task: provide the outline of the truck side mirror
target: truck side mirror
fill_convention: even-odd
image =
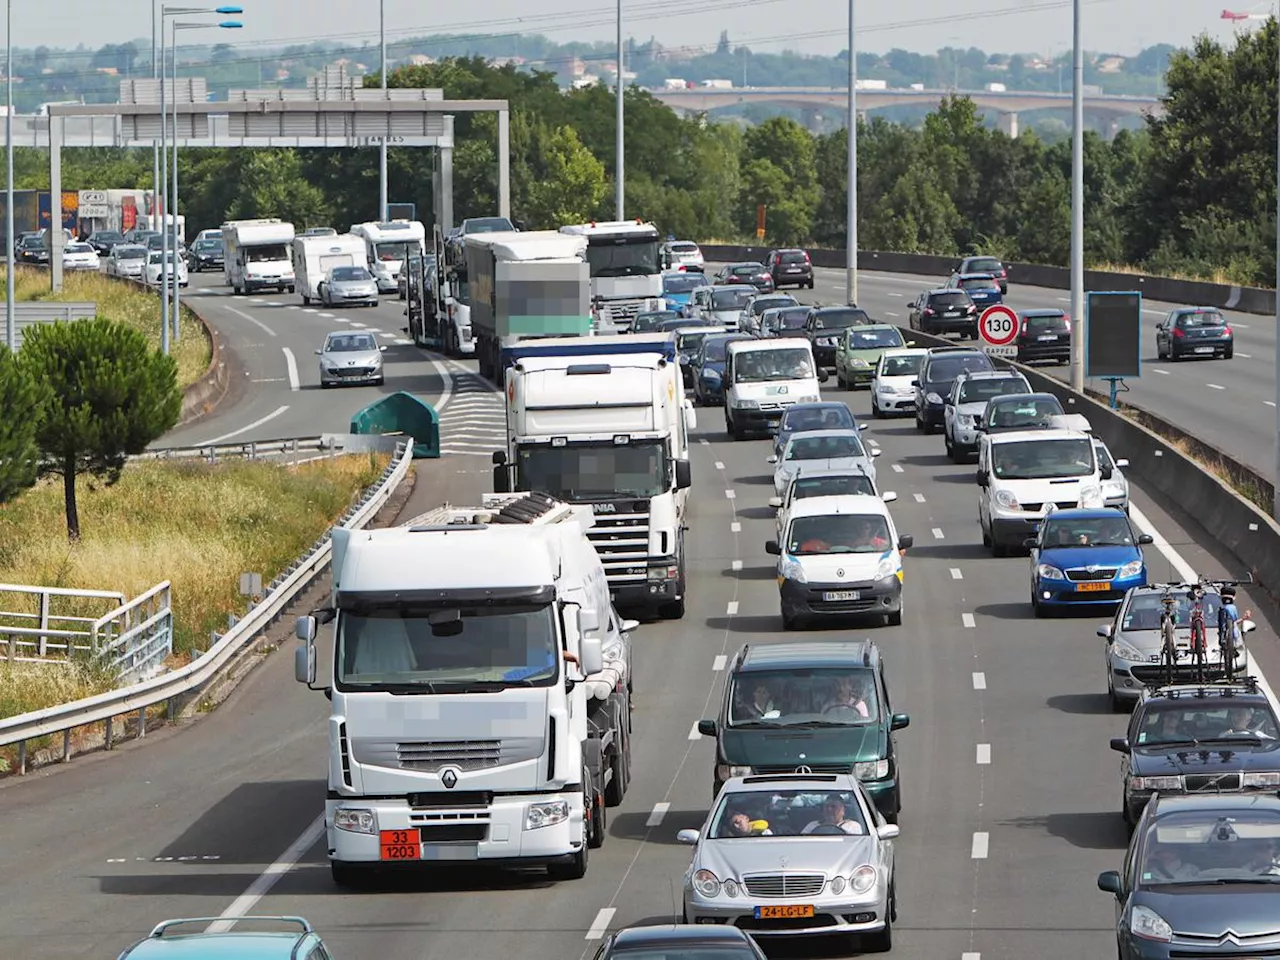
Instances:
[[[507,460],[506,452],[503,450],[496,450],[492,452],[491,462],[496,466],[502,466],[506,464]]]
[[[509,472],[506,466],[495,466],[492,471],[492,485],[494,493],[506,493],[510,492]]]
[[[692,477],[691,462],[686,459],[675,460],[675,475],[676,489],[681,490],[690,488],[692,484]]]
[[[581,672],[585,676],[590,676],[600,673],[603,669],[602,640],[597,637],[581,637],[579,643]]]
[[[598,614],[594,609],[584,608],[579,608],[578,621],[579,629],[582,635],[584,635],[598,632],[600,628],[600,619]]]
[[[317,623],[315,616],[302,616],[297,618],[295,625],[295,637],[304,643],[310,644],[314,643]]]
[[[316,671],[316,650],[314,644],[307,642],[295,648],[295,678],[297,682],[310,686],[315,683]]]

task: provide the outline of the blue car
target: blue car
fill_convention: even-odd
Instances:
[[[968,293],[971,300],[981,310],[993,305],[1003,303],[1003,297],[998,278],[988,273],[954,273],[946,286],[952,289],[961,289]]]
[[[723,403],[723,377],[726,365],[727,345],[733,341],[753,339],[747,334],[732,333],[728,334],[710,334],[703,339],[697,354],[692,357],[688,368],[692,382],[694,404],[699,405],[719,405]]]
[[[1036,536],[1025,541],[1030,553],[1031,603],[1037,616],[1044,616],[1053,610],[1075,607],[1113,606],[1122,601],[1127,591],[1148,584],[1148,575],[1141,546],[1153,542],[1150,536],[1137,534],[1126,515],[1118,508],[1051,510],[1039,525]]]
[[[207,932],[207,928],[218,919],[210,917],[168,920],[156,926],[148,936],[125,950],[118,960],[218,960],[233,956],[241,960],[329,960],[333,955],[305,919],[298,917],[272,916],[248,916],[229,921],[235,927],[224,932]]]
[[[820,430],[866,430],[866,424],[859,425],[846,403],[835,401],[818,401],[820,402],[798,403],[788,407],[781,420],[774,441],[773,455],[780,458],[791,435],[795,433]]]
[[[676,272],[663,273],[663,291],[662,295],[669,309],[676,310],[683,316],[689,316],[691,309],[691,296],[693,291],[699,287],[708,285],[704,275],[698,273]]]

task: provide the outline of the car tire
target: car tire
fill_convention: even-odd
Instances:
[[[926,419],[922,423],[921,428],[920,428],[925,435],[931,435],[935,433],[936,427]]]
[[[951,462],[957,462],[957,455],[949,434],[944,433],[944,443],[946,455]]]
[[[892,921],[886,918],[885,927],[880,931],[866,935],[861,938],[865,952],[876,953],[887,953],[892,951]]]
[[[871,411],[873,419],[883,419],[884,414],[879,407],[873,390],[871,404]]]
[[[1228,360],[1232,359],[1234,354],[1233,347],[1230,347],[1225,350],[1222,355],[1222,359]]]

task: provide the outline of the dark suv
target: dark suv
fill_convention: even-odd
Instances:
[[[1020,324],[1019,331],[1014,343],[1017,349],[1016,360],[1021,363],[1048,361],[1064,364],[1070,362],[1071,344],[1071,323],[1064,311],[1056,309],[1023,310],[1019,315]]]
[[[1002,295],[1008,292],[1008,275],[1006,267],[1000,259],[989,256],[972,256],[961,260],[957,267],[955,272],[962,274],[989,274],[997,280]]]
[[[909,715],[892,712],[881,654],[872,640],[761,644],[744,646],[731,661],[719,718],[699,720],[698,732],[717,741],[713,781],[715,794],[730,777],[800,772],[856,774],[886,820],[896,824],[903,800],[893,732],[909,726]]]
[[[962,289],[948,289],[940,288],[923,292],[909,308],[909,327],[931,335],[941,336],[953,332],[961,334],[962,338],[977,339],[979,312],[968,292]]]
[[[812,265],[810,255],[802,249],[778,249],[770,252],[764,264],[772,277],[776,289],[780,289],[785,285],[791,285],[813,289],[814,281]]]
[[[874,323],[865,310],[855,306],[824,306],[811,309],[804,325],[804,333],[811,343],[815,361],[820,369],[835,368],[835,356],[844,331],[850,327]]]
[[[913,382],[916,392],[916,429],[929,435],[944,422],[945,399],[950,392],[955,380],[963,373],[977,371],[990,371],[995,369],[990,359],[984,352],[968,347],[939,347],[931,349],[922,362],[917,379]]]

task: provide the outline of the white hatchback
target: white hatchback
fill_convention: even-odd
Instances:
[[[914,412],[915,406],[915,389],[913,385],[924,357],[929,353],[926,348],[887,349],[879,358],[871,383],[871,408],[873,417],[880,418],[890,415]]]

